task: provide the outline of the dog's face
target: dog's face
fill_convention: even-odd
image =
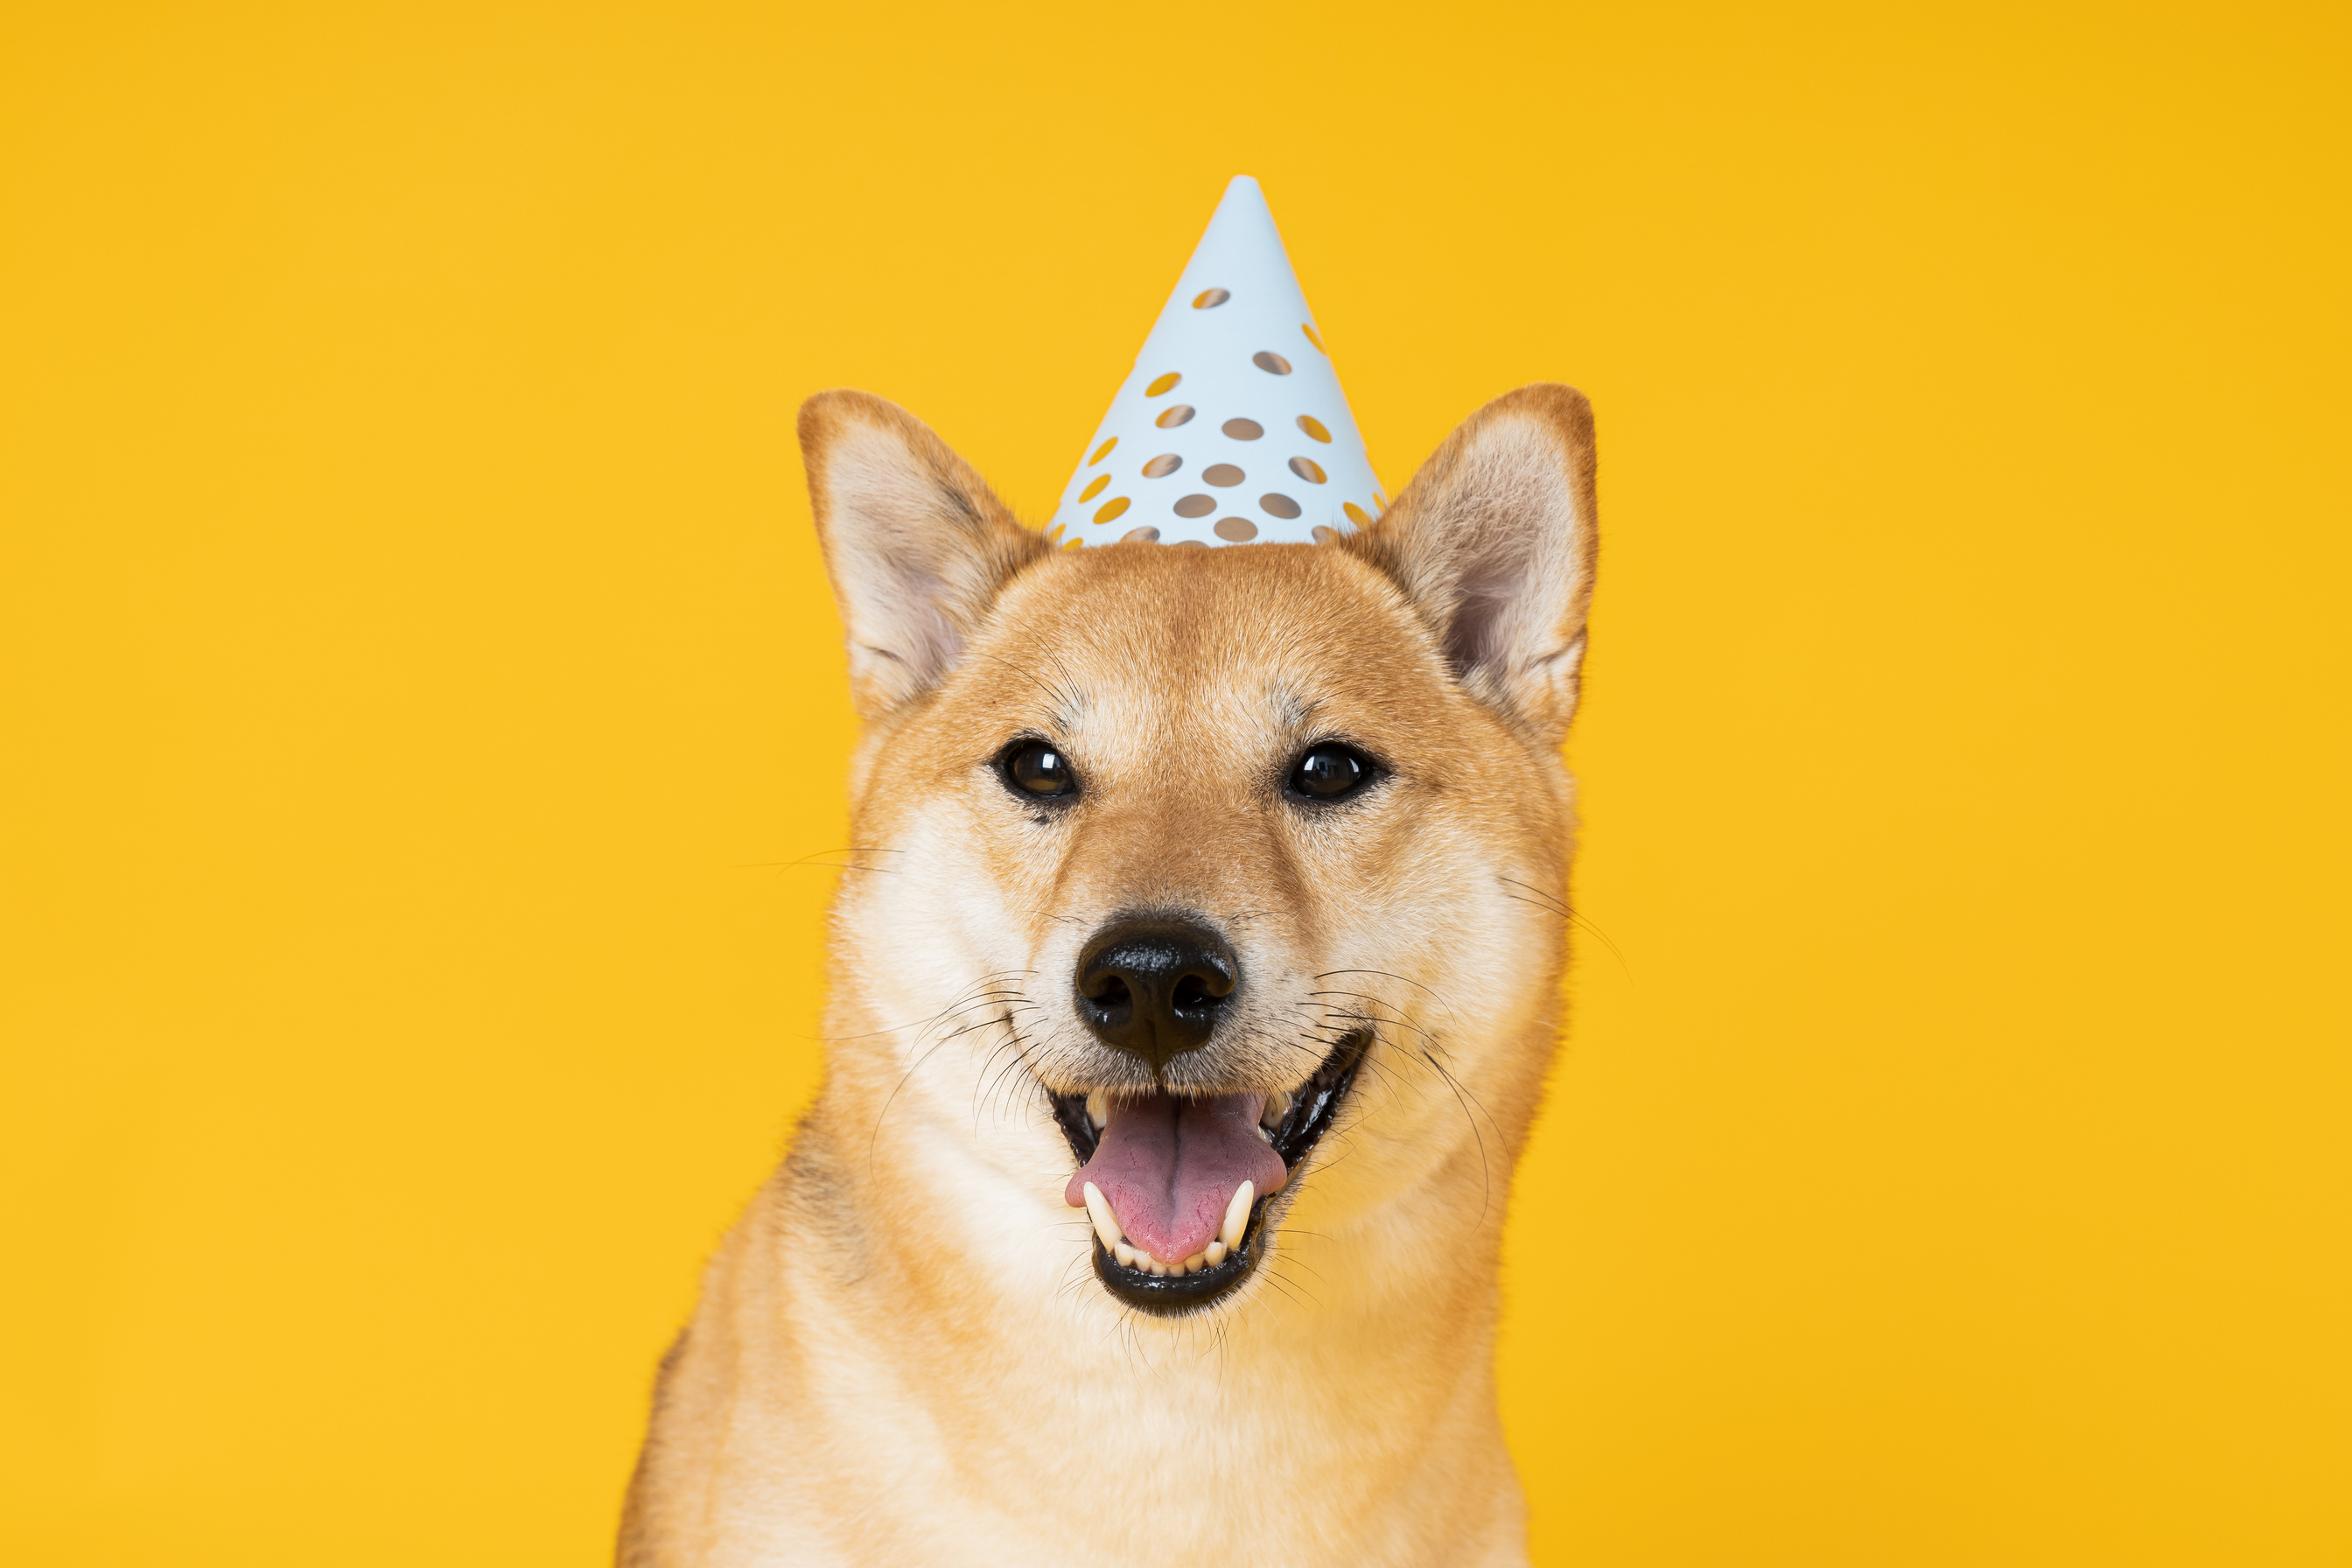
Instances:
[[[1336,545],[1055,550],[1013,524],[977,479],[908,416],[876,399],[829,394],[803,416],[819,521],[851,633],[853,675],[869,728],[855,779],[856,866],[839,914],[843,976],[875,1016],[919,1024],[844,1045],[891,1082],[892,1114],[933,1123],[933,1155],[1034,1184],[1047,1173],[1092,1223],[1094,1270],[1113,1295],[1158,1312],[1196,1310],[1249,1279],[1304,1185],[1315,1184],[1329,1225],[1372,1220],[1399,1196],[1482,1176],[1514,1150],[1543,1066],[1561,961],[1570,789],[1556,748],[1574,705],[1591,560],[1590,426],[1573,393],[1538,387],[1492,406],[1461,432],[1372,531]]]

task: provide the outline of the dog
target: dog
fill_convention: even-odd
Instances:
[[[832,910],[827,1079],[779,1167],[709,1263],[697,1312],[665,1360],[620,1532],[621,1568],[793,1564],[1152,1563],[1224,1555],[1290,1565],[1522,1563],[1525,1507],[1500,1426],[1492,1373],[1499,1241],[1511,1181],[1559,1030],[1575,803],[1559,750],[1578,701],[1595,556],[1592,417],[1572,388],[1538,384],[1496,399],[1463,424],[1370,527],[1317,544],[1058,548],[1024,526],[926,426],[879,397],[835,390],[805,404],[798,427],[863,730],[851,769],[855,857]]]

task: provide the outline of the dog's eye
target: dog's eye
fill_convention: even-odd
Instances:
[[[1033,739],[1015,742],[999,759],[999,770],[1008,784],[1022,795],[1044,798],[1068,796],[1076,791],[1076,773],[1066,757],[1050,742]]]
[[[1370,759],[1352,748],[1328,742],[1309,749],[1293,769],[1287,784],[1292,792],[1318,801],[1334,800],[1358,791],[1372,778],[1375,770]]]

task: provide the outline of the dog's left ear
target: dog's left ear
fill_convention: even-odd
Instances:
[[[930,689],[952,668],[1010,577],[1053,552],[1042,536],[1022,527],[974,471],[922,423],[894,404],[864,392],[836,390],[812,396],[800,410],[799,430],[817,529],[847,634],[853,700],[862,719],[878,719]]]
[[[1545,744],[1558,744],[1575,711],[1595,556],[1594,453],[1591,408],[1581,394],[1564,385],[1538,383],[1505,395],[1467,419],[1427,462],[1376,524],[1347,538],[1343,544],[1401,585],[1435,635],[1458,677],[1470,692]]]

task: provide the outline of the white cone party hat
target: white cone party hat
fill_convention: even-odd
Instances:
[[[1139,539],[1171,544],[1324,542],[1369,523],[1386,504],[1349,406],[1255,179],[1234,178],[1136,363],[1087,447],[1045,533],[1066,548]]]

